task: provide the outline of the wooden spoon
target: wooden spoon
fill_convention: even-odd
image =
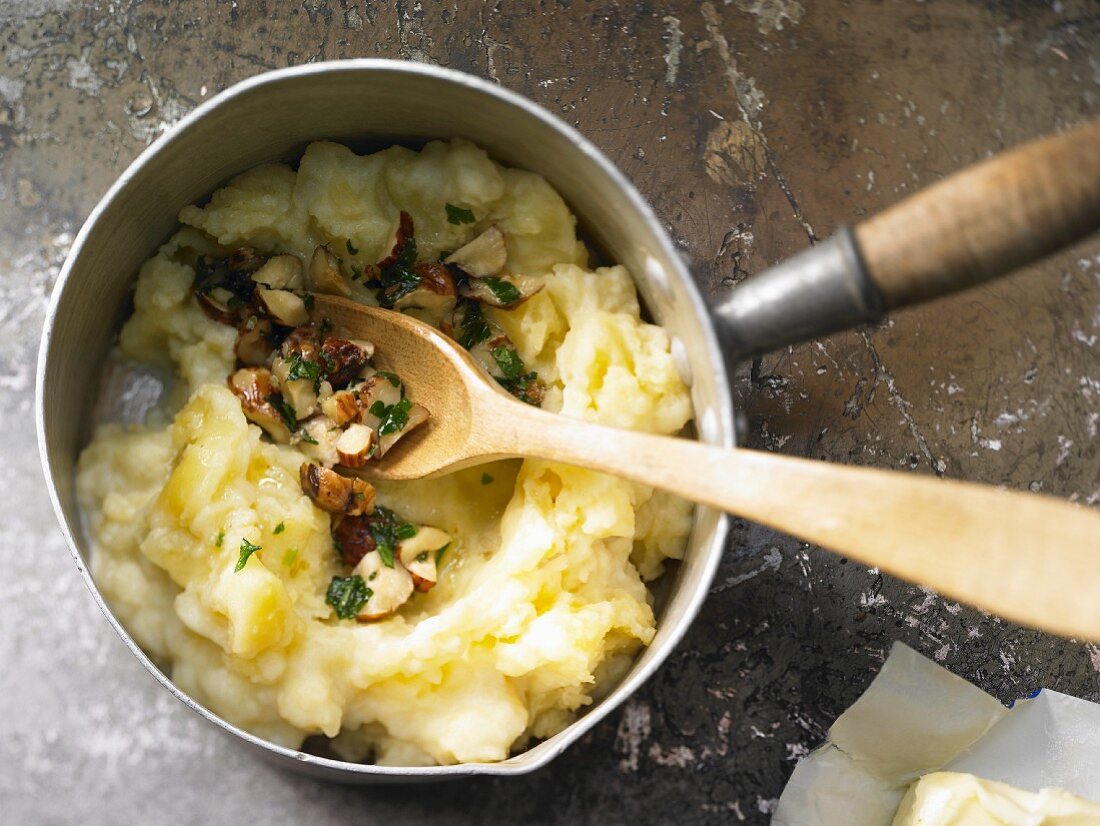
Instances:
[[[587,423],[520,403],[495,384],[459,345],[432,327],[406,315],[318,293],[313,310],[314,319],[327,319],[347,335],[372,341],[389,368],[403,377],[409,397],[429,408],[433,419],[398,442],[383,460],[362,470],[367,479],[406,480],[434,476],[500,458],[530,457],[593,469],[659,488],[769,526],[1017,622],[1065,635],[1100,640],[1100,513],[1048,497],[906,473],[846,466],[743,449],[721,449],[682,438],[649,435]]]

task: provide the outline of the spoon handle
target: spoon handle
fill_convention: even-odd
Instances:
[[[1044,496],[902,472],[845,466],[751,450],[715,448],[685,439],[647,435],[594,425],[534,410],[514,418],[496,445],[511,443],[516,452],[615,474],[756,521],[1011,620],[1059,634],[1100,641],[1100,512]]]

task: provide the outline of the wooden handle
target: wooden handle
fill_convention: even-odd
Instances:
[[[1007,273],[1065,247],[1100,229],[1100,120],[1091,121],[1070,131],[1029,143],[953,175],[856,226],[855,233],[871,278],[881,291],[887,308],[895,308],[954,292]]]
[[[1100,641],[1100,512],[1043,496],[901,472],[844,466],[744,449],[725,450],[682,439],[647,435],[592,425],[535,410],[516,416],[498,437],[497,445],[514,444],[523,454],[613,473],[745,517],[1014,621],[1059,634]]]

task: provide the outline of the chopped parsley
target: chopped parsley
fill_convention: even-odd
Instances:
[[[369,530],[376,544],[376,548],[384,565],[393,568],[396,547],[400,541],[416,536],[417,530],[413,524],[403,521],[392,511],[380,505],[375,507],[375,511],[369,523]]]
[[[382,400],[376,400],[369,409],[369,413],[379,419],[378,433],[380,437],[402,430],[407,424],[409,411],[411,407],[411,400],[407,397],[403,397],[400,401],[392,405],[385,405]]]
[[[225,532],[220,530],[216,537],[214,543],[217,548],[221,548],[225,537]]]
[[[481,477],[481,485],[489,485],[494,481],[494,477],[484,471]]]
[[[299,551],[295,548],[291,547],[286,550],[282,559],[282,565],[288,567],[292,566],[297,559]]]
[[[246,539],[242,539],[240,547],[240,554],[239,559],[234,569],[235,573],[241,571],[247,563],[249,558],[256,552],[261,550],[262,546],[253,544]]]
[[[497,382],[505,389],[520,400],[526,403],[537,407],[541,405],[544,393],[544,387],[539,380],[536,372],[532,371],[514,378],[496,378]]]
[[[491,349],[490,353],[500,370],[504,379],[511,380],[517,379],[523,374],[524,366],[515,349],[505,344]]]
[[[457,342],[468,350],[489,338],[492,333],[487,321],[485,319],[480,304],[470,301],[466,306],[458,331]]]
[[[315,393],[324,375],[322,365],[304,358],[299,352],[293,352],[289,359],[289,369],[287,380],[291,381],[304,379],[313,382]]]
[[[318,445],[318,441],[307,431],[303,429],[299,432],[300,440],[303,442],[314,445]]]
[[[397,301],[415,290],[421,284],[421,277],[414,272],[417,254],[417,245],[414,237],[409,233],[395,262],[381,269],[379,283],[382,288],[379,294],[379,302],[382,307],[391,310]]]
[[[397,375],[391,372],[383,371],[378,371],[376,374],[389,382],[393,387],[400,387],[401,381]]]
[[[439,565],[444,555],[449,548],[452,543],[448,543],[441,548],[436,551],[435,559],[437,567]]]
[[[285,522],[280,522],[275,527],[273,531],[273,535],[278,535],[285,531]]]
[[[350,255],[357,255],[359,251],[358,248],[355,247],[349,238],[346,242],[346,246],[347,250]]]
[[[333,577],[327,590],[326,597],[326,603],[333,607],[338,618],[343,619],[351,619],[356,617],[373,593],[360,576],[356,574],[346,577]]]
[[[359,266],[351,265],[351,277],[352,281],[358,281],[362,276],[362,270]]]
[[[522,295],[521,291],[512,283],[496,276],[486,276],[480,279],[490,291],[498,301],[505,305],[509,305],[517,302],[521,299]]]
[[[287,428],[292,432],[298,430],[298,424],[295,409],[288,403],[287,403],[279,393],[273,393],[265,398],[277,411]]]
[[[453,225],[470,224],[475,223],[476,219],[474,214],[471,210],[459,207],[446,202],[445,207],[448,222]]]
[[[509,344],[491,348],[490,354],[496,363],[502,375],[496,378],[497,382],[510,393],[526,403],[540,407],[543,398],[544,388],[534,371],[524,372],[525,366],[513,347]]]

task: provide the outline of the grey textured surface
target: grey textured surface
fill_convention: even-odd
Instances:
[[[901,639],[1007,701],[1042,685],[1100,700],[1100,647],[1064,641],[1003,623],[755,526],[738,522],[713,594],[679,651],[635,699],[547,770],[521,780],[465,782],[426,788],[352,789],[315,784],[253,761],[158,688],[107,628],[81,584],[53,521],[38,467],[31,414],[36,343],[48,293],[73,234],[103,191],[145,144],[211,93],[266,68],[336,57],[384,56],[433,61],[480,74],[531,96],[591,136],[650,197],[711,294],[985,153],[1100,112],[1100,13],[1090,0],[1057,0],[1053,3],[746,0],[728,2],[476,4],[327,2],[127,2],[0,0],[0,327],[8,344],[0,354],[0,423],[5,434],[6,491],[0,524],[6,568],[0,589],[0,820],[13,823],[470,822],[764,822],[796,760],[821,741],[827,726],[869,683],[892,640]],[[737,390],[756,447],[841,461],[968,478],[1100,503],[1100,246],[1096,240],[1027,273],[936,306],[904,314],[882,327],[773,355],[741,373]]]

